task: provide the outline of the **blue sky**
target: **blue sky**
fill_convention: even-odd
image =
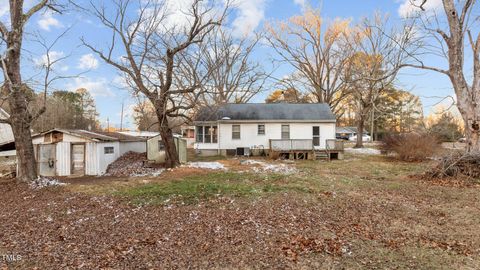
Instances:
[[[82,74],[80,78],[66,79],[56,83],[52,89],[63,89],[72,91],[81,87],[87,88],[95,98],[102,125],[106,125],[106,118],[110,120],[111,125],[119,125],[122,101],[126,107],[127,116],[124,122],[127,127],[134,128],[134,121],[127,115],[134,102],[127,90],[120,88],[118,73],[91,53],[87,48],[81,46],[80,38],[83,37],[88,41],[103,48],[108,44],[110,33],[96,20],[78,12],[72,11],[62,15],[47,13],[43,13],[36,16],[28,23],[27,30],[29,36],[25,42],[24,64],[24,79],[30,77],[38,72],[35,68],[35,63],[39,63],[44,52],[34,41],[33,34],[39,34],[50,42],[66,29],[70,29],[53,49],[55,55],[67,57],[56,68],[57,72],[66,75],[75,75]],[[238,0],[241,1],[228,23],[237,32],[248,31],[252,28],[261,29],[263,24],[267,21],[276,20],[283,20],[300,13],[307,0]],[[310,5],[316,7],[321,6],[324,17],[332,19],[337,18],[348,18],[355,22],[363,17],[370,16],[377,10],[389,14],[393,22],[400,21],[400,15],[406,7],[404,2],[409,0],[324,0],[322,1],[309,1]],[[426,114],[438,100],[429,96],[444,96],[453,94],[450,82],[445,76],[431,72],[408,69],[403,71],[398,80],[398,85],[402,88],[422,97]],[[275,53],[270,49],[262,46],[255,55],[256,60],[264,63],[266,68],[271,67]],[[276,70],[275,77],[282,77],[290,73],[291,69],[287,65]],[[0,0],[0,20],[5,21],[6,17],[6,0]],[[267,93],[255,97],[254,102],[263,102]],[[432,5],[438,5],[439,0],[431,0]],[[28,6],[36,0],[26,0]],[[179,2],[187,0],[176,0]]]

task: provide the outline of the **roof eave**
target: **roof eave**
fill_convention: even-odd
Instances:
[[[226,120],[221,119],[223,120],[209,121],[195,121],[194,124],[205,124],[226,123],[313,123],[336,123],[336,119],[311,119],[299,120],[275,119],[265,120],[267,119],[249,120],[240,120],[230,119]]]

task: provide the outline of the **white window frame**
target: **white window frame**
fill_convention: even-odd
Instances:
[[[203,125],[201,126],[196,126],[195,129],[196,132],[195,137],[195,142],[197,143],[214,144],[218,143],[218,126],[214,125]],[[210,138],[210,142],[206,142],[206,141],[207,136],[208,137]],[[199,134],[201,135],[201,140],[198,139]],[[214,129],[213,130],[209,135],[210,129]],[[199,130],[203,131],[199,133],[198,133]]]
[[[115,152],[115,148],[112,146],[105,146],[104,149],[104,154],[114,154]],[[111,148],[111,153],[110,151]]]
[[[232,126],[232,140],[240,140],[241,138],[241,125],[235,124],[233,125]],[[238,127],[238,131],[234,131],[235,127]],[[238,133],[238,138],[234,135],[237,133]]]
[[[258,124],[257,127],[257,135],[263,136],[266,135],[266,128],[265,124]],[[260,133],[260,126],[263,126],[263,133]]]
[[[282,124],[281,127],[281,139],[284,140],[290,140],[290,125],[288,124]],[[284,133],[287,133],[288,132],[288,138],[284,137]],[[288,131],[285,131],[282,129],[285,127],[289,128],[288,129]]]
[[[312,140],[313,146],[320,146],[321,144],[320,137],[321,129],[320,131],[320,126],[312,126]],[[316,133],[314,132],[315,128],[318,128],[318,135],[314,134]],[[315,144],[315,138],[318,138],[318,144]]]

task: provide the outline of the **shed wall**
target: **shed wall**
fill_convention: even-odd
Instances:
[[[71,155],[71,146],[70,142],[60,142],[56,144],[56,172],[57,176],[66,176],[70,175]]]
[[[110,164],[120,157],[120,151],[119,142],[104,142],[102,143],[97,143],[97,154],[98,160],[97,165],[98,163],[97,174],[95,175],[101,175],[105,174],[108,166]],[[114,153],[108,154],[104,154],[104,148],[107,147],[113,147],[114,149]]]
[[[95,142],[87,142],[85,146],[85,174],[88,175],[99,175],[98,159],[97,148],[97,143]]]
[[[166,159],[166,155],[165,151],[159,151],[158,142],[162,140],[160,136],[157,136],[152,138],[147,141],[147,159],[158,163],[164,163]],[[179,159],[181,163],[186,163],[187,161],[187,141],[183,139],[178,138],[174,138],[176,147],[177,150],[179,155]]]
[[[145,153],[147,150],[147,144],[145,141],[141,141],[139,142],[120,142],[120,155],[122,155],[130,151],[136,152],[139,153]]]

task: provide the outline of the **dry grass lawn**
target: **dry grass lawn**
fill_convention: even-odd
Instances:
[[[0,262],[0,267],[45,269],[56,268],[160,269],[164,268],[241,269],[480,269],[480,190],[478,186],[462,187],[424,182],[408,176],[421,173],[430,163],[405,163],[379,156],[347,156],[347,160],[327,162],[301,161],[289,165],[297,167],[299,173],[289,174],[261,173],[248,171],[250,165],[243,165],[237,160],[220,161],[229,167],[229,171],[218,171],[190,168],[181,168],[165,172],[158,177],[132,178],[103,178],[71,180],[69,186],[34,190],[26,186],[10,182],[0,184],[0,254],[13,253],[22,255],[22,260],[17,262]]]

